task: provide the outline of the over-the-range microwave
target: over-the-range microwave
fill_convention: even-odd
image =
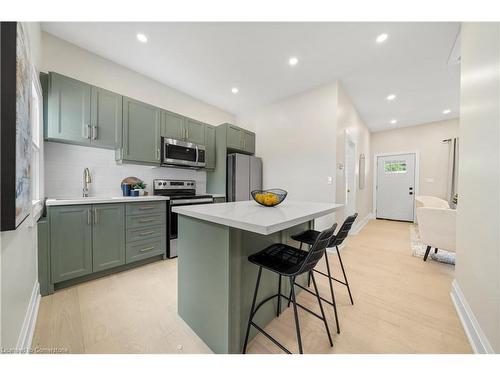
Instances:
[[[186,142],[170,138],[162,137],[161,140],[161,166],[171,166],[195,168],[203,168],[206,166],[205,157],[205,146],[193,143]]]

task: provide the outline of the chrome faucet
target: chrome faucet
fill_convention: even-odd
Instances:
[[[92,181],[89,169],[87,168],[85,168],[83,174],[83,197],[88,197],[89,195],[89,185]]]

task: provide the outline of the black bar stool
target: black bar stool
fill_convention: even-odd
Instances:
[[[243,355],[246,351],[251,325],[255,328],[285,352],[291,355],[291,352],[263,329],[254,322],[253,319],[257,311],[267,302],[278,296],[278,303],[277,316],[279,316],[281,304],[281,298],[285,298],[293,303],[293,307],[299,352],[303,353],[302,343],[297,308],[298,306],[315,316],[324,322],[330,345],[333,346],[333,344],[316,283],[312,270],[316,265],[326,251],[326,247],[334,233],[337,224],[334,224],[331,228],[324,231],[319,234],[308,252],[283,244],[274,244],[259,252],[249,256],[248,260],[259,267],[258,275],[248,322],[243,349]],[[314,294],[317,298],[321,313],[321,315],[319,315],[308,308],[297,303],[294,286],[299,285],[295,283],[296,277],[308,272],[312,280],[315,292]],[[271,296],[263,300],[256,307],[256,301],[258,293],[261,276],[263,267],[264,268],[279,275],[278,288],[278,293]],[[291,297],[289,298],[281,294],[281,280],[282,276],[289,278],[291,289]]]
[[[331,302],[321,297],[321,299],[333,306],[336,320],[337,329],[337,333],[340,333],[340,329],[339,324],[335,299],[334,294],[332,281],[336,281],[346,286],[349,294],[350,300],[352,305],[354,304],[351,292],[343,264],[338,246],[342,243],[347,236],[354,222],[358,215],[356,212],[354,215],[347,217],[336,235],[332,237],[327,247],[336,247],[337,253],[343,274],[344,282],[333,277],[332,277],[328,260],[328,255],[325,251],[325,257],[327,272],[327,274],[324,273],[315,269],[312,270],[322,275],[328,277],[331,295]],[[300,249],[302,249],[302,244],[305,243],[311,246],[314,244],[320,233],[319,231],[312,230],[308,230],[299,234],[291,236],[296,241],[300,242]]]

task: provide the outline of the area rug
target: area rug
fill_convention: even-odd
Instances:
[[[423,258],[425,254],[427,246],[423,243],[422,243],[419,232],[418,225],[414,224],[410,224],[410,239],[412,252],[412,256]],[[455,253],[439,249],[436,255],[434,252],[434,248],[432,248],[429,254],[427,261],[431,260],[454,265],[455,263]]]

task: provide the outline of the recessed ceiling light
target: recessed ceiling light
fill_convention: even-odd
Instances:
[[[385,42],[387,40],[388,36],[388,34],[387,33],[383,33],[379,35],[378,35],[376,39],[376,43],[380,44],[381,43]]]
[[[390,124],[396,124],[397,122],[398,121],[394,119],[390,121]]]
[[[450,109],[446,109],[442,111],[443,114],[447,114],[451,113],[451,110]]]
[[[239,91],[240,90],[236,87],[233,87],[231,90],[231,91],[233,94],[237,94]]]
[[[291,57],[289,60],[289,65],[293,66],[297,65],[298,61],[299,60],[295,57]]]
[[[138,41],[142,42],[143,43],[147,43],[148,39],[146,35],[141,33],[138,33],[136,36]]]
[[[395,99],[396,97],[396,95],[395,94],[391,94],[389,95],[385,98],[389,101],[391,101]]]

